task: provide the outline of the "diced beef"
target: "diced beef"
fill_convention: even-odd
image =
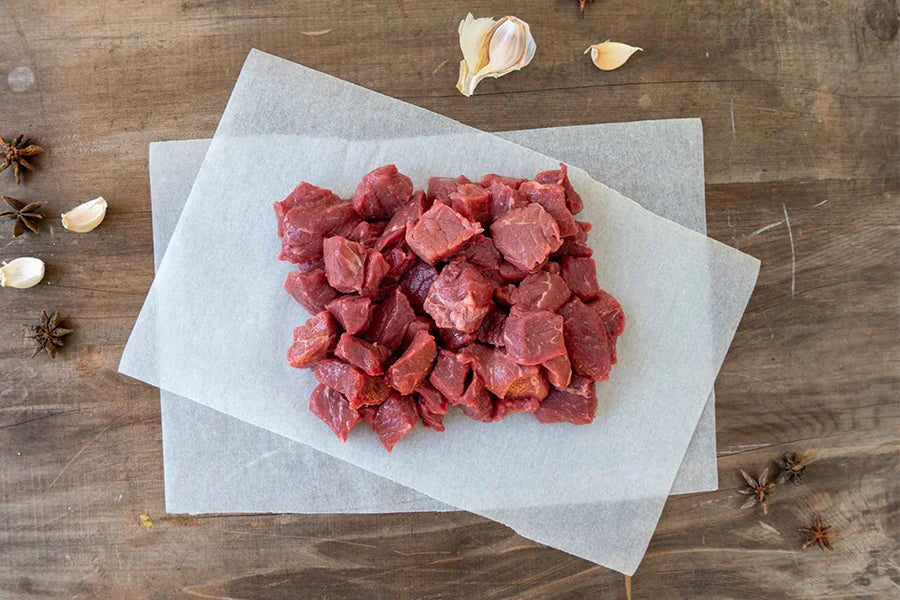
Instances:
[[[574,372],[596,381],[604,380],[608,378],[610,366],[609,344],[606,331],[602,321],[595,311],[583,303],[577,298],[573,298],[560,309],[559,313],[564,319],[564,337]]]
[[[492,221],[498,219],[513,209],[524,208],[529,204],[524,194],[516,188],[501,182],[493,182],[490,187],[491,197],[489,209]]]
[[[477,184],[464,184],[458,186],[456,191],[452,192],[449,197],[451,208],[471,221],[485,224],[489,222],[491,217],[490,205],[491,203],[491,192]]]
[[[357,188],[352,200],[355,211],[365,219],[390,219],[396,210],[408,203],[413,193],[413,187],[410,178],[399,173],[395,165],[391,164],[376,169],[365,175]]]
[[[469,364],[460,360],[455,353],[447,350],[440,350],[429,379],[430,383],[444,396],[452,401],[459,400],[466,388],[466,382],[470,369]]]
[[[438,272],[435,267],[425,262],[417,261],[417,264],[408,271],[400,281],[400,285],[415,310],[420,313],[424,310],[423,307],[425,300],[432,285],[438,277]]]
[[[421,395],[417,394],[415,397],[416,406],[418,413],[423,425],[436,431],[441,432],[445,431],[445,427],[443,424],[443,416],[447,413],[435,412],[423,400]],[[443,399],[446,408],[447,400]]]
[[[494,299],[498,304],[507,308],[513,305],[513,298],[517,287],[513,284],[507,284],[506,283],[497,286],[494,291]]]
[[[478,234],[470,239],[460,250],[459,254],[465,257],[469,263],[484,271],[491,271],[499,269],[502,258],[499,252],[491,239],[482,234]]]
[[[278,236],[283,238],[283,221],[286,214],[295,207],[318,208],[326,208],[343,202],[340,197],[329,190],[317,187],[302,181],[285,199],[274,203],[274,210],[276,215]]]
[[[560,236],[564,238],[574,235],[580,231],[576,224],[573,216],[567,207],[564,189],[560,184],[545,184],[534,182],[524,182],[518,190],[523,193],[528,201],[540,205],[553,216],[558,225]]]
[[[518,397],[514,398],[497,399],[494,404],[493,421],[499,421],[513,413],[530,412],[535,412],[541,405],[541,400],[531,397]]]
[[[414,312],[406,296],[400,288],[395,288],[381,305],[376,308],[367,336],[370,341],[376,341],[389,348],[393,351],[400,347],[406,328],[415,316]]]
[[[456,403],[460,406],[462,412],[472,419],[483,422],[491,422],[494,410],[494,401],[491,395],[486,388],[484,383],[478,376],[474,376],[466,389],[464,393]]]
[[[580,196],[575,190],[568,178],[566,164],[560,163],[560,170],[545,171],[537,174],[534,180],[540,183],[553,183],[561,185],[565,191],[567,207],[572,214],[578,214],[583,208],[583,202]]]
[[[613,296],[600,289],[600,297],[595,301],[590,303],[589,306],[596,311],[602,320],[608,336],[611,364],[617,364],[617,352],[616,345],[618,337],[624,332],[625,326],[625,315],[620,304]]]
[[[477,223],[473,223],[452,209],[437,201],[417,222],[407,224],[406,241],[411,249],[424,261],[433,264],[445,259],[456,253],[469,239],[483,230]]]
[[[524,280],[529,273],[504,260],[500,265],[499,272],[502,281],[508,283],[518,283]]]
[[[340,337],[339,341],[334,350],[335,356],[364,371],[367,375],[375,376],[384,374],[384,364],[391,353],[390,349],[377,343],[370,343],[344,332]]]
[[[592,257],[593,251],[587,243],[588,233],[592,227],[591,223],[575,221],[579,231],[572,236],[565,239],[562,245],[555,255],[561,257],[567,256],[586,257]]]
[[[314,389],[309,398],[308,405],[309,410],[321,420],[329,426],[341,442],[344,443],[353,427],[360,421],[361,417],[357,410],[351,409],[346,399],[339,393],[321,384]]]
[[[439,328],[439,337],[443,347],[452,350],[456,350],[472,343],[476,341],[476,337],[475,332],[465,332],[454,329]]]
[[[562,259],[561,274],[569,288],[582,302],[590,302],[600,298],[600,289],[597,280],[595,260],[589,257],[581,257],[567,256]]]
[[[468,333],[476,332],[489,308],[493,294],[493,285],[474,267],[462,257],[458,257],[444,267],[430,288],[424,303],[423,308],[434,320],[439,328],[451,328]]]
[[[564,354],[548,360],[542,364],[545,374],[550,384],[558,388],[565,388],[570,384],[572,376],[572,369],[570,360],[568,354]]]
[[[496,183],[516,189],[527,180],[526,179],[514,178],[491,173],[483,176],[479,182],[481,186],[490,189],[493,184]]]
[[[389,453],[395,444],[413,429],[418,419],[418,414],[414,400],[410,397],[394,392],[378,407],[373,420],[373,429]]]
[[[553,423],[565,421],[577,425],[592,423],[595,416],[598,402],[595,392],[593,380],[577,376],[570,387],[565,389],[551,389],[548,395],[543,401],[540,408],[534,413],[540,423]]]
[[[410,202],[396,211],[391,218],[376,244],[375,248],[381,251],[398,243],[405,237],[407,223],[416,221],[421,217],[425,210],[424,205],[424,194],[419,190],[413,197]]]
[[[503,329],[503,337],[507,354],[516,362],[523,365],[539,365],[555,357],[566,354],[566,347],[563,334],[564,317],[545,310],[527,309],[514,305],[505,321]]]
[[[334,316],[346,333],[355,335],[365,330],[371,321],[375,307],[371,299],[354,295],[343,295],[329,302],[326,306],[327,310]]]
[[[546,271],[542,271],[527,276],[519,285],[512,294],[512,303],[522,308],[532,308],[556,312],[569,298],[571,293],[564,279],[560,276]]]
[[[419,332],[400,357],[388,368],[386,378],[389,385],[402,394],[407,395],[412,393],[427,377],[431,371],[437,352],[436,344],[433,337],[428,332]]]
[[[387,221],[360,221],[346,237],[350,240],[359,243],[368,248],[373,248],[385,229]]]
[[[428,316],[416,316],[408,326],[404,335],[403,346],[406,347],[411,344],[417,333],[421,331],[434,335],[437,329],[433,321]]]
[[[503,347],[505,343],[503,334],[505,321],[508,313],[492,302],[488,311],[475,335],[477,340],[484,343],[499,347]]]
[[[356,409],[361,418],[372,431],[375,432],[375,417],[377,412],[378,406],[367,405],[363,405]]]
[[[459,360],[469,364],[477,375],[483,380],[487,389],[499,398],[512,397],[532,397],[539,400],[546,396],[548,389],[548,384],[539,367],[518,365],[507,353],[491,347],[476,343],[463,348],[458,354]]]
[[[512,210],[501,217],[492,224],[490,229],[495,245],[507,261],[524,271],[531,272],[535,270],[546,260],[550,253],[558,249],[562,243],[559,233],[559,229],[555,219],[538,204],[530,204],[525,208]]]
[[[448,407],[448,400],[435,388],[427,381],[423,381],[415,390],[416,397],[431,411],[440,414],[446,414]]]
[[[365,263],[363,285],[360,291],[361,295],[371,298],[377,298],[379,294],[380,285],[385,276],[390,272],[391,266],[385,259],[381,253],[373,249],[368,249],[366,255],[366,259]]]
[[[559,275],[561,271],[561,267],[559,263],[553,260],[549,260],[543,265],[542,270],[555,275]]]
[[[323,254],[322,242],[327,237],[348,235],[360,220],[350,204],[345,202],[328,206],[317,206],[303,205],[294,207],[287,212],[282,220],[283,228],[282,250],[278,259],[298,263],[321,259]]]
[[[386,251],[383,255],[388,264],[390,269],[385,277],[385,281],[390,282],[398,282],[419,260],[415,253],[409,248],[405,241],[401,241],[399,245],[393,247]]]
[[[337,290],[344,293],[359,292],[363,287],[365,275],[365,267],[367,250],[363,245],[340,236],[325,238],[323,245],[323,250],[325,266],[325,274],[330,285]]]
[[[335,322],[330,313],[323,311],[308,319],[303,325],[294,329],[293,342],[287,353],[288,362],[293,368],[307,368],[324,358],[331,352],[338,340],[339,331]]]
[[[450,206],[450,194],[456,191],[459,186],[472,183],[466,176],[462,175],[456,178],[436,177],[432,177],[428,180],[426,200],[432,203],[436,201]]]
[[[366,375],[362,370],[342,361],[334,359],[323,359],[316,364],[315,377],[319,382],[340,393],[347,398],[351,408],[355,409],[362,405],[378,405],[386,399],[391,391],[382,377],[374,377]]]
[[[311,314],[316,314],[322,311],[329,302],[338,297],[340,293],[329,285],[323,269],[315,269],[304,273],[292,272],[287,275],[283,286],[286,291]]]

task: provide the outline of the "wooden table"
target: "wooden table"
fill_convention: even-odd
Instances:
[[[2,2],[0,6],[0,74],[0,136],[24,132],[49,149],[20,187],[7,172],[0,175],[0,194],[42,201],[49,216],[102,193],[112,203],[105,224],[94,233],[76,236],[46,222],[41,235],[11,239],[9,222],[0,224],[0,260],[34,254],[48,262],[46,283],[27,291],[0,289],[0,598],[247,598],[625,598],[623,576],[519,537],[504,527],[471,514],[170,516],[164,510],[158,391],[115,373],[119,357],[153,276],[147,158],[149,141],[211,137],[246,53],[256,47],[488,130],[694,116],[704,119],[709,235],[762,259],[761,277],[717,383],[720,491],[670,498],[644,562],[631,583],[632,598],[886,598],[898,593],[900,332],[898,228],[900,78],[898,74],[897,5],[887,0],[676,2],[606,0],[589,5],[583,21],[574,0],[457,3],[428,0],[385,2],[218,2],[206,0]],[[525,71],[482,84],[470,100],[454,90],[459,56],[455,25],[467,10],[499,17],[514,6],[539,41],[536,59]],[[780,486],[766,517],[759,510],[740,511],[738,468],[758,472],[784,451],[815,449],[817,458],[802,487]],[[21,330],[45,308],[61,311],[75,331],[57,361],[28,357]],[[580,52],[608,37],[645,48],[624,69],[602,74]],[[803,527],[818,513],[838,531],[834,552],[801,551]],[[138,514],[149,513],[154,528],[142,527]]]

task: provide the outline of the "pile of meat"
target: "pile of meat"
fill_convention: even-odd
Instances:
[[[309,399],[309,408],[343,441],[360,420],[372,428],[388,451],[421,420],[425,427],[443,432],[443,418],[451,404],[476,421],[497,421],[515,412],[532,412],[540,423],[591,423],[597,407],[594,382],[608,379],[611,364],[616,363],[616,339],[624,330],[625,317],[619,302],[599,287],[592,252],[586,242],[591,224],[575,220],[583,202],[568,180],[565,164],[558,170],[541,172],[531,181],[488,174],[475,183],[465,177],[429,179],[427,193],[418,189],[391,164],[366,174],[350,201],[305,182],[274,206],[282,249],[279,258],[297,265],[283,286],[313,317],[295,330],[287,358],[292,367],[314,369],[319,384]]]

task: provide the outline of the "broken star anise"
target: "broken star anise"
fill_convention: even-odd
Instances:
[[[802,484],[802,476],[813,454],[813,450],[802,453],[785,453],[782,459],[775,458],[774,460],[781,470],[777,479],[777,483],[783,483],[790,479],[796,485]]]
[[[4,160],[0,166],[0,173],[12,164],[17,185],[20,183],[21,167],[31,171],[35,170],[26,158],[42,153],[44,148],[35,144],[28,144],[29,140],[25,139],[22,133],[8,143],[4,138],[0,137],[0,159]]]
[[[824,526],[820,514],[812,527],[805,527],[799,528],[799,531],[807,533],[812,536],[802,547],[804,550],[813,544],[817,544],[824,552],[826,548],[833,551],[834,549],[830,541],[838,536],[832,531],[832,526]]]
[[[758,504],[762,504],[764,514],[768,514],[766,501],[767,497],[772,494],[776,483],[767,481],[768,475],[768,467],[761,474],[758,479],[754,479],[741,468],[741,473],[749,487],[738,490],[740,494],[748,495],[752,496],[742,505],[741,509],[746,509]]]
[[[2,196],[2,198],[12,210],[0,212],[0,218],[4,217],[17,220],[13,229],[13,236],[17,237],[24,233],[27,229],[36,234],[40,233],[35,222],[44,217],[38,211],[42,202],[34,202],[26,204],[14,198]]]
[[[42,351],[46,351],[50,358],[55,359],[57,347],[58,348],[63,346],[63,338],[67,335],[73,332],[73,330],[60,327],[61,318],[58,312],[55,312],[52,317],[48,315],[47,310],[42,310],[41,323],[35,326],[26,326],[27,330],[25,334],[25,340],[31,340],[34,344],[34,351],[31,356],[32,358]]]

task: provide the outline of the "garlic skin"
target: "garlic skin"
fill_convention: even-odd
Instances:
[[[44,262],[39,259],[31,257],[20,257],[8,263],[4,261],[0,267],[0,287],[9,287],[21,289],[25,289],[35,286],[43,279],[45,272],[45,267]]]
[[[643,51],[643,49],[618,42],[612,42],[608,40],[603,43],[592,45],[585,52],[586,55],[590,51],[592,61],[597,68],[606,71],[614,70],[622,66],[637,51]]]
[[[491,18],[474,18],[470,12],[459,24],[460,46],[464,57],[460,64],[459,78],[456,87],[464,96],[471,96],[480,81],[488,77],[498,78],[513,71],[522,69],[530,63],[536,51],[536,43],[532,35],[528,24],[514,16],[507,16],[495,21]]]
[[[107,202],[102,196],[95,199],[83,203],[75,207],[69,211],[61,215],[62,225],[68,230],[81,233],[88,232],[94,229],[104,220],[107,207]]]

